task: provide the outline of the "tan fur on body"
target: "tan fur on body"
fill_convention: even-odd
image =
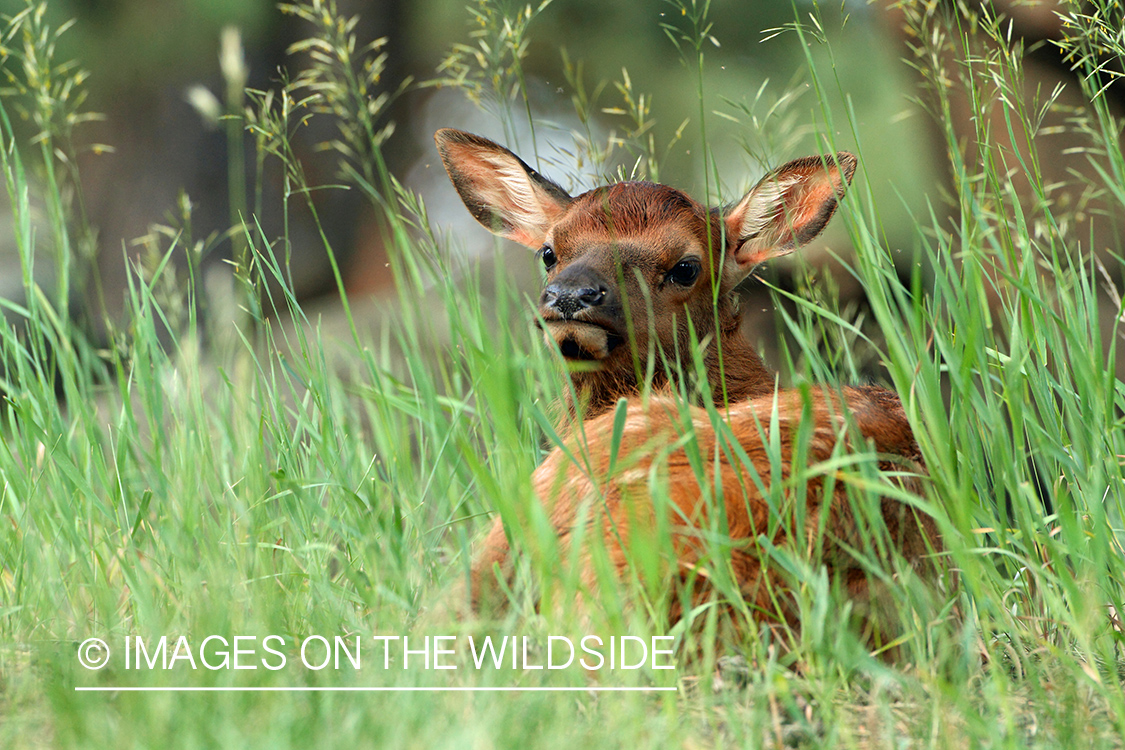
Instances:
[[[729,565],[744,599],[763,620],[781,619],[797,624],[776,565],[763,567],[763,553],[755,540],[764,533],[776,547],[796,547],[840,577],[852,595],[861,599],[867,594],[867,576],[852,551],[869,553],[865,530],[871,521],[856,519],[843,476],[836,479],[832,498],[824,498],[825,476],[813,473],[805,486],[804,525],[797,528],[797,509],[788,503],[773,507],[756,482],[768,485],[775,474],[782,483],[790,481],[797,430],[808,429],[805,459],[810,466],[830,460],[841,439],[849,443],[843,410],[850,414],[856,432],[882,457],[878,468],[895,474],[899,488],[920,495],[924,464],[897,397],[882,388],[844,388],[842,402],[815,389],[806,393],[786,391],[733,404],[726,420],[735,442],[743,448],[758,478],[722,447],[705,409],[687,407],[708,486],[721,488],[726,531],[733,546]],[[606,414],[584,424],[585,438],[573,437],[567,442],[570,454],[581,457],[576,464],[561,450],[554,450],[532,476],[536,494],[548,504],[550,522],[562,544],[562,558],[581,518],[586,527],[581,533],[603,537],[586,543],[603,544],[615,569],[624,577],[633,537],[651,538],[656,526],[655,511],[649,498],[653,462],[659,460],[666,478],[675,562],[683,579],[691,578],[698,564],[708,565],[706,536],[719,503],[706,500],[681,440],[686,432],[679,405],[669,398],[653,398],[647,406],[636,402],[628,407],[614,472],[609,471],[615,414]],[[924,577],[933,573],[932,554],[941,546],[933,519],[887,496],[881,502],[881,518],[894,549]],[[496,574],[507,580],[512,571],[511,549],[502,523],[496,522],[474,558],[471,575],[472,609],[488,612],[503,604]],[[583,588],[596,591],[595,570],[589,566],[581,572]],[[776,428],[780,466],[771,461],[771,429]],[[695,605],[708,595],[696,586]],[[670,614],[673,622],[681,611],[676,601]]]

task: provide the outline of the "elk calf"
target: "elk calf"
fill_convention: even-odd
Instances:
[[[793,621],[794,613],[776,595],[785,589],[774,568],[764,565],[758,540],[765,534],[773,545],[807,548],[860,599],[866,594],[867,577],[854,553],[863,550],[871,519],[856,519],[843,482],[815,471],[804,486],[802,511],[769,504],[769,483],[780,479],[787,487],[796,455],[808,466],[824,463],[856,437],[877,451],[881,469],[896,470],[900,489],[919,496],[923,461],[896,394],[876,387],[776,392],[774,376],[742,334],[736,286],[763,261],[789,253],[817,236],[829,221],[856,167],[856,158],[848,153],[799,159],[772,171],[732,207],[710,210],[674,188],[646,182],[615,183],[572,197],[503,147],[475,135],[444,128],[434,136],[448,175],[473,216],[489,230],[535,250],[548,275],[538,306],[546,334],[568,361],[587,363],[571,375],[581,403],[573,407],[587,420],[567,450],[554,449],[532,478],[564,547],[579,523],[602,537],[614,567],[623,571],[634,535],[652,530],[656,514],[648,483],[657,456],[666,468],[676,567],[698,596],[705,591],[700,565],[720,507],[731,544],[730,567],[744,598],[764,616]],[[688,377],[692,371],[688,319],[701,347],[711,394],[718,405],[729,404],[726,420],[735,444],[725,448],[706,411],[692,406],[686,418],[667,395],[641,404],[637,363],[655,352],[670,361],[669,372],[657,367],[653,386]],[[921,571],[940,544],[933,520],[884,495],[878,512],[899,555]],[[471,602],[478,611],[499,589],[495,574],[508,575],[512,569],[507,535],[499,518],[472,562]],[[722,504],[708,500],[688,459],[684,440],[694,440],[703,458],[705,484],[721,489]],[[630,398],[619,443],[614,446],[615,414],[609,411],[620,397]],[[588,457],[581,467],[568,459],[568,454]],[[798,447],[798,433],[809,439]]]

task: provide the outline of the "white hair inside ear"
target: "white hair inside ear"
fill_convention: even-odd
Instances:
[[[727,271],[736,280],[748,274],[762,262],[791,253],[820,234],[832,216],[854,173],[857,161],[853,154],[839,152],[833,156],[808,157],[790,162],[769,173],[731,209],[724,215],[732,265]]]

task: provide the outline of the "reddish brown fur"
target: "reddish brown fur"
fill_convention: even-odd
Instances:
[[[690,371],[689,317],[701,345],[712,397],[717,405],[730,404],[726,418],[735,441],[753,464],[760,482],[789,481],[799,427],[811,433],[805,454],[810,467],[830,459],[839,442],[857,434],[881,456],[880,468],[901,472],[894,481],[902,489],[920,496],[924,464],[896,394],[874,387],[844,389],[842,396],[774,390],[774,377],[742,334],[735,286],[761,261],[789,252],[818,235],[830,219],[857,162],[850,154],[796,160],[772,172],[739,203],[721,212],[709,210],[675,188],[644,182],[617,183],[571,198],[501,146],[459,131],[438,131],[437,142],[450,177],[475,217],[498,234],[553,254],[540,312],[557,343],[596,361],[597,369],[571,373],[585,407],[582,437],[571,436],[567,451],[555,449],[537,470],[532,481],[565,548],[582,517],[589,530],[599,531],[614,568],[624,574],[631,540],[653,532],[656,513],[647,482],[655,461],[667,480],[678,576],[693,582],[693,597],[706,596],[703,535],[714,519],[681,440],[685,434],[676,405],[667,395],[642,404],[638,376],[650,355],[662,353],[673,362],[668,375],[658,363],[653,385],[658,387]],[[795,615],[775,566],[764,568],[756,540],[765,533],[774,545],[799,546],[826,566],[859,599],[870,598],[866,574],[848,549],[866,551],[865,524],[854,517],[843,478],[835,482],[832,498],[824,498],[824,477],[812,475],[805,486],[803,514],[792,507],[771,510],[769,499],[741,464],[731,462],[703,408],[690,408],[691,428],[711,485],[721,487],[728,536],[735,544],[729,561],[744,598],[764,618],[793,622]],[[933,520],[886,496],[879,510],[895,550],[920,573],[933,572],[929,555],[941,548]],[[504,526],[498,518],[472,564],[470,597],[475,610],[500,601],[494,570],[504,578],[511,574],[511,552]],[[590,304],[561,306],[550,290],[570,273],[569,292],[595,292],[601,279],[612,285]],[[620,397],[630,398],[615,470],[610,468],[615,416],[608,412]],[[686,285],[671,281],[671,269],[694,258],[701,262],[697,279]],[[581,573],[588,587],[596,585],[587,554]],[[771,465],[769,444],[780,445],[779,466]],[[589,457],[581,468],[568,459],[568,454]],[[625,345],[610,346],[612,335],[627,340]],[[633,335],[626,338],[626,310]]]
[[[695,568],[701,561],[707,566],[704,533],[714,520],[684,447],[677,447],[686,431],[674,400],[656,397],[647,406],[637,401],[629,405],[614,472],[609,471],[615,414],[606,414],[584,424],[585,442],[576,437],[569,440],[568,451],[584,458],[579,467],[561,450],[553,450],[532,478],[538,496],[548,502],[550,520],[565,550],[581,514],[589,532],[598,532],[615,568],[624,578],[631,540],[637,535],[652,535],[655,525],[655,510],[649,498],[649,478],[654,461],[665,468],[678,576],[685,580],[700,577],[693,588],[695,603],[706,597],[706,572]],[[823,496],[824,476],[811,476],[806,486],[804,525],[794,529],[798,515],[792,506],[773,509],[750,473],[721,446],[705,410],[690,406],[688,414],[709,485],[721,488],[728,535],[734,546],[729,563],[745,601],[760,618],[798,624],[777,565],[763,566],[763,552],[754,540],[765,533],[775,547],[798,546],[842,580],[861,605],[868,604],[867,576],[849,549],[866,553],[865,524],[855,517],[843,476],[838,477],[829,503]],[[898,399],[884,388],[844,388],[843,399],[820,392],[783,391],[773,394],[732,405],[726,422],[767,488],[776,470],[782,483],[789,481],[796,430],[812,421],[805,453],[810,466],[830,459],[839,439],[850,445],[843,409],[847,410],[856,431],[884,456],[879,468],[898,473],[896,483],[906,491],[922,495],[923,461]],[[933,555],[941,549],[934,520],[887,496],[881,501],[881,516],[896,552],[923,576],[933,575]],[[511,572],[511,552],[504,526],[497,520],[474,559],[471,580],[473,609],[486,611],[499,604],[494,570],[506,578]],[[770,461],[771,420],[777,421],[780,467]],[[594,569],[586,566],[581,572],[585,588],[596,591]],[[674,622],[680,612],[678,600],[671,613]]]

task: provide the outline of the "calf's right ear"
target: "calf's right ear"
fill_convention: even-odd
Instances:
[[[448,175],[470,213],[485,227],[496,234],[537,250],[544,242],[547,232],[565,213],[572,199],[560,186],[538,174],[511,151],[487,139],[462,131],[447,128],[436,131],[435,142]]]

